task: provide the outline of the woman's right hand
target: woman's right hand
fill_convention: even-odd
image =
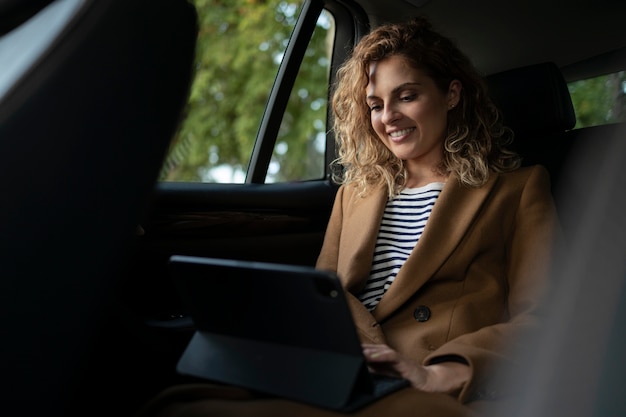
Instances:
[[[363,352],[371,372],[391,376],[401,377],[409,381],[412,387],[427,392],[452,394],[458,392],[471,377],[471,371],[468,365],[457,362],[446,362],[425,366],[416,362],[384,344],[362,344]]]

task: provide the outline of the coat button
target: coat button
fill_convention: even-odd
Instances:
[[[430,309],[427,306],[423,305],[419,305],[415,310],[413,314],[415,319],[419,322],[424,322],[430,319],[431,313]]]

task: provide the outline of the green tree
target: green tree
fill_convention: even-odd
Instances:
[[[626,71],[619,72],[588,79],[573,82],[568,85],[576,113],[577,122],[575,127],[579,128],[610,123],[626,121],[626,105],[625,101]]]
[[[197,45],[195,76],[184,120],[172,144],[161,173],[161,181],[217,181],[210,176],[216,166],[228,166],[237,171],[245,171],[269,94],[302,3],[277,0],[195,0],[200,27]],[[306,168],[289,166],[291,160],[300,158],[300,148],[306,148],[311,137],[311,127],[320,116],[311,111],[313,101],[326,94],[328,81],[320,82],[320,75],[326,77],[327,62],[313,65],[303,65],[301,71],[306,71],[304,84],[296,88],[290,99],[289,109],[283,121],[279,139],[282,143],[275,155],[275,162],[281,165],[277,179],[283,179],[283,173],[300,176]],[[307,54],[308,58],[318,61],[327,55],[324,48],[314,47]],[[303,166],[301,159],[294,164]]]

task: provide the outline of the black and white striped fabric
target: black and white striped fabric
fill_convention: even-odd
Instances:
[[[401,194],[389,200],[384,212],[375,248],[371,271],[366,286],[358,297],[368,310],[372,311],[393,282],[399,269],[409,256],[422,233],[437,198],[443,188],[444,183],[430,183],[422,187],[402,190]]]

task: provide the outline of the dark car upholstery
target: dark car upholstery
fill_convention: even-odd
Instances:
[[[108,405],[114,407],[119,383],[104,389],[109,374],[93,370],[105,370],[112,351],[100,348],[106,339],[101,320],[109,306],[116,278],[123,267],[137,226],[145,210],[169,143],[177,127],[186,102],[191,80],[197,30],[196,11],[186,0],[88,0],[72,2],[55,1],[1,39],[3,48],[30,53],[32,47],[40,49],[31,66],[24,66],[0,97],[0,168],[2,177],[0,215],[0,308],[2,335],[2,415],[35,416],[106,415]],[[8,36],[30,24],[36,35],[57,19],[41,18],[41,13],[53,13],[74,4],[66,24],[53,39],[42,40],[49,46],[35,45],[35,36]],[[90,406],[74,414],[70,407]],[[94,368],[86,364],[103,364]]]
[[[575,169],[570,161],[580,161],[580,157],[572,158],[584,148],[587,153],[597,148],[599,153],[624,130],[624,123],[618,123],[575,129],[576,119],[569,90],[561,72],[554,63],[548,62],[505,71],[487,77],[487,82],[492,98],[502,112],[505,124],[513,130],[515,135],[513,147],[522,157],[522,165],[541,164],[547,168],[551,176],[552,186],[558,207],[565,205],[561,195],[566,194],[569,203],[574,198],[584,198],[584,192],[565,180],[571,176],[565,174]],[[566,231],[573,228],[577,219],[571,217],[573,212],[560,210],[563,226]]]
[[[514,131],[515,137],[513,148],[522,155],[524,165],[541,164],[548,169],[554,182],[558,181],[558,174],[565,159],[562,147],[570,146],[563,134],[574,127],[576,120],[571,98],[564,79],[558,67],[553,63],[548,62],[505,71],[488,77],[487,82],[492,98],[503,114],[505,124]]]

